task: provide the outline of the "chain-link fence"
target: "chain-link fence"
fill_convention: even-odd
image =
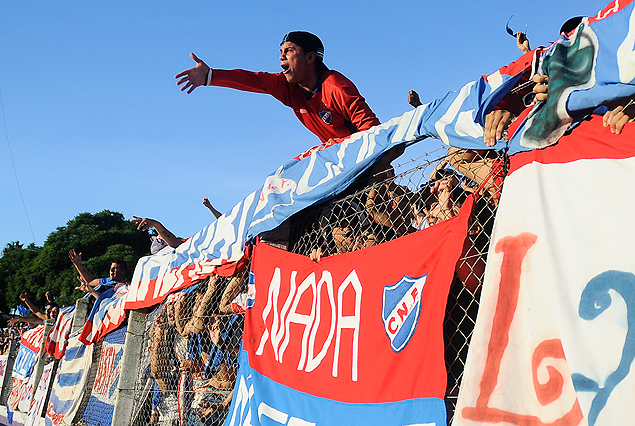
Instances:
[[[180,292],[172,294],[161,304],[149,314],[144,341],[148,342],[146,351],[138,372],[137,395],[132,424],[191,425],[221,425],[225,419],[231,400],[238,366],[237,359],[243,330],[248,274],[248,269],[244,269],[232,277],[212,277]]]

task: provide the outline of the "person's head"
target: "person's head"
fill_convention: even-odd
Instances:
[[[59,313],[59,306],[57,303],[53,302],[49,302],[45,307],[45,312],[47,319],[56,319]]]
[[[337,253],[339,254],[348,252],[352,250],[355,240],[355,235],[360,232],[360,223],[365,223],[364,211],[358,204],[351,200],[340,200],[329,205],[324,211],[320,219],[320,226],[323,236],[334,243]]]
[[[280,46],[280,60],[284,75],[289,83],[296,83],[303,84],[317,76],[318,71],[326,68],[323,62],[324,48],[322,43],[318,37],[310,33],[302,31],[294,31],[288,33],[284,36]]]
[[[397,238],[397,232],[391,227],[374,222],[370,222],[357,238],[353,247],[352,251],[368,248]]]
[[[109,272],[110,279],[117,282],[121,282],[125,281],[126,277],[125,277],[127,270],[127,263],[124,261],[119,259],[112,262]]]

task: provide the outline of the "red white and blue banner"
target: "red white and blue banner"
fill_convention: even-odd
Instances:
[[[252,262],[253,281],[250,293],[254,302],[247,311],[237,380],[231,406],[225,425],[270,425],[274,424],[331,425],[364,425],[380,423],[384,425],[446,424],[445,398],[446,377],[442,326],[449,289],[464,242],[472,198],[459,216],[429,228],[374,247],[326,258],[317,263],[304,256],[294,254],[263,244],[257,245]]]
[[[8,355],[0,355],[0,384],[4,384],[4,377],[6,373],[6,369],[7,365]]]
[[[86,345],[78,339],[78,332],[70,336],[64,356],[60,361],[57,373],[54,380],[50,397],[47,407],[45,422],[46,426],[70,425],[73,420],[81,402],[84,393],[89,371],[92,363],[92,356],[94,345]]]
[[[22,334],[20,344],[12,372],[13,377],[23,380],[27,379],[31,374],[35,365],[36,365],[42,342],[44,329],[44,325],[40,325],[32,329],[27,331]]]
[[[596,117],[560,139],[557,145],[512,156],[510,175],[506,179],[493,231],[477,321],[471,343],[454,419],[454,426],[499,425],[604,425],[629,424],[635,416],[635,377],[632,366],[635,355],[635,270],[633,213],[635,209],[635,125],[627,124],[621,135],[615,135],[602,126],[602,117]]]
[[[68,342],[68,338],[71,331],[75,310],[75,305],[71,305],[71,306],[60,308],[58,316],[52,328],[47,337],[45,345],[45,349],[48,354],[53,355],[56,359],[60,359],[63,357],[66,346]]]
[[[35,393],[31,401],[30,408],[28,412],[28,415],[23,426],[39,426],[41,421],[44,408],[44,404],[49,387],[53,370],[54,363],[52,362],[44,366],[41,378]]]
[[[94,426],[109,426],[112,421],[116,391],[120,372],[122,365],[121,360],[123,355],[123,351],[127,327],[123,327],[106,335],[103,339],[98,368],[96,374],[91,395],[83,415],[83,419],[87,425]]]
[[[129,285],[125,283],[119,283],[113,287],[108,289],[101,293],[95,302],[79,337],[80,341],[87,345],[97,342],[105,335],[120,326],[126,318],[126,314],[124,307],[129,288]]]

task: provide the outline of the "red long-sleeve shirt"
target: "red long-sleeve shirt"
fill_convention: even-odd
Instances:
[[[321,72],[321,78],[313,95],[308,100],[305,94],[296,83],[288,83],[283,73],[253,72],[239,69],[233,70],[213,69],[211,85],[232,88],[245,91],[270,94],[284,104],[292,108],[300,121],[323,142],[333,139],[346,137],[358,131],[366,130],[380,123],[353,83],[337,71],[325,70]]]

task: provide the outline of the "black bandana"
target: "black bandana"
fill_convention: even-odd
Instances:
[[[299,46],[303,49],[305,54],[311,52],[315,52],[317,57],[319,57],[321,61],[324,56],[324,49],[323,45],[321,41],[318,37],[313,34],[307,32],[301,31],[294,31],[286,34],[283,38],[281,45],[286,42],[291,42]]]

